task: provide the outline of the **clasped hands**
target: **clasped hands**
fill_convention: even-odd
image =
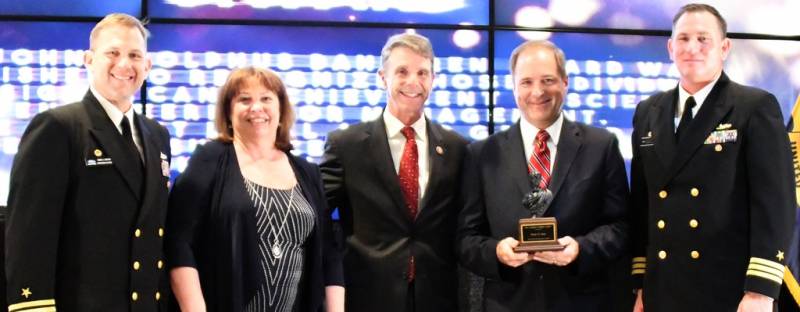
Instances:
[[[579,243],[569,235],[558,239],[559,244],[566,247],[564,249],[556,251],[542,251],[529,253],[527,252],[514,252],[513,248],[519,245],[519,241],[511,237],[507,237],[497,243],[496,250],[496,255],[499,261],[504,264],[511,267],[518,267],[530,261],[536,261],[557,266],[566,266],[573,262],[577,257],[579,253]]]

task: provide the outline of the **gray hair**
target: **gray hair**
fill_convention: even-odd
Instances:
[[[424,37],[424,36],[412,33],[395,34],[389,38],[383,47],[381,53],[381,70],[384,67],[393,49],[400,47],[405,47],[426,58],[430,58],[432,66],[435,57],[431,43],[428,38]]]

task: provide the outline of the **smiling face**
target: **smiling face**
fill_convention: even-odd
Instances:
[[[551,125],[558,118],[567,90],[568,80],[560,76],[555,54],[552,50],[544,47],[534,46],[521,51],[517,59],[514,70],[514,94],[518,108],[521,110],[523,118],[539,129],[544,129]]]
[[[256,78],[253,77],[248,79],[244,85],[233,98],[231,102],[231,110],[230,114],[234,140],[244,140],[248,141],[256,139],[267,138],[274,141],[280,120],[280,101],[276,93],[268,89]]]
[[[406,47],[400,46],[393,49],[379,74],[384,87],[387,91],[387,110],[405,124],[409,125],[421,117],[424,104],[430,93],[433,83],[432,60],[421,55]]]
[[[90,50],[84,55],[85,65],[90,72],[92,85],[100,95],[125,112],[130,108],[133,95],[140,89],[152,66],[151,61],[147,55],[145,39],[137,28],[115,25],[111,25],[102,29],[92,41]]]
[[[668,42],[668,49],[671,60],[675,63],[681,76],[680,81],[682,87],[692,94],[708,84],[722,71],[724,61],[727,57],[731,46],[731,41],[723,36],[718,21],[711,13],[704,11],[697,11],[684,13],[676,22],[673,28],[672,36]]]

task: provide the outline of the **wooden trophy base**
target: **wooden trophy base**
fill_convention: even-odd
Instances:
[[[519,219],[519,238],[520,244],[514,248],[514,252],[529,252],[546,251],[563,250],[565,246],[560,245],[557,240],[557,223],[555,218],[551,217],[542,217],[538,218]]]

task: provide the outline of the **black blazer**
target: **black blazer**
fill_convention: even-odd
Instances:
[[[195,150],[185,171],[178,178],[170,196],[167,224],[170,230],[166,240],[166,250],[170,268],[186,266],[198,269],[204,297],[208,311],[234,312],[243,310],[253,297],[264,280],[260,264],[255,209],[247,193],[233,144],[211,141]],[[314,229],[306,244],[303,276],[297,299],[297,311],[322,311],[325,285],[343,285],[340,253],[333,245],[330,215],[327,207],[317,166],[291,154],[287,153],[296,177],[305,197],[316,212],[316,220]]]
[[[458,208],[458,183],[466,141],[455,133],[444,129],[439,125],[426,121],[431,169],[428,183],[416,221],[409,217],[394,167],[383,120],[379,118],[373,121],[357,124],[346,129],[332,132],[328,138],[321,168],[326,193],[330,206],[339,208],[346,246],[344,258],[346,290],[346,306],[348,311],[405,311],[407,296],[415,296],[416,311],[457,311],[457,288],[456,261],[454,250],[455,225]],[[416,258],[415,294],[408,294],[407,269],[410,254]]]
[[[139,169],[126,152],[122,136],[91,92],[87,92],[82,101],[46,111],[34,117],[23,135],[12,169],[8,219],[6,229],[6,263],[8,299],[11,309],[26,303],[41,307],[56,306],[59,311],[158,311],[157,297],[163,303],[168,296],[166,275],[162,260],[162,238],[166,213],[169,175],[162,174],[162,166],[169,166],[170,152],[168,131],[153,121],[138,114],[136,119],[144,152],[145,168],[143,189],[133,186],[132,173]]]
[[[776,298],[781,284],[785,261],[783,253],[788,248],[795,216],[795,191],[792,161],[788,139],[779,106],[774,96],[762,90],[735,84],[723,73],[692,121],[682,142],[677,144],[674,138],[674,111],[678,96],[678,88],[656,94],[639,104],[636,111],[632,139],[633,159],[631,168],[634,238],[634,262],[632,271],[637,285],[643,286],[646,311],[732,311],[736,309],[746,289]],[[725,142],[715,142],[724,134],[730,136]]]
[[[532,262],[515,269],[500,263],[496,256],[496,244],[505,237],[518,237],[518,219],[530,217],[530,212],[521,205],[523,195],[532,188],[527,177],[527,167],[519,123],[482,141],[469,145],[462,190],[465,200],[464,208],[459,217],[458,244],[461,263],[471,271],[486,278],[484,293],[486,311],[607,311],[610,307],[609,283],[606,266],[624,252],[627,238],[627,226],[624,220],[627,207],[628,188],[624,165],[615,136],[604,130],[565,120],[562,126],[550,188],[555,195],[544,216],[557,218],[559,236],[571,236],[579,242],[579,255],[573,263],[563,268]]]

